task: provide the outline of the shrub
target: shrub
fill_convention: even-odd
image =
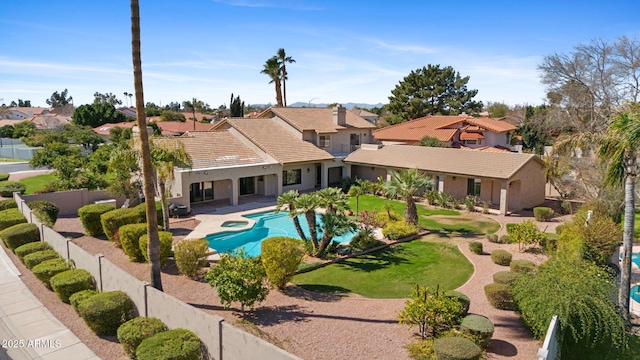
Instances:
[[[475,343],[482,347],[482,348],[486,348],[490,341],[494,332],[494,324],[487,317],[479,315],[472,314],[465,317],[462,322],[460,326],[461,331],[472,335],[479,340]]]
[[[24,193],[26,189],[26,185],[20,182],[14,181],[2,181],[4,182],[0,182],[0,196],[5,197],[13,197],[13,193],[16,192]]]
[[[566,227],[566,225],[562,224],[563,225],[558,225],[555,230],[555,231],[558,236],[561,235],[561,234]]]
[[[37,265],[46,260],[54,259],[59,257],[58,253],[52,249],[46,249],[48,250],[43,250],[32,253],[25,256],[22,260],[26,267],[30,269]]]
[[[526,245],[534,245],[538,244],[546,238],[546,233],[540,231],[535,222],[530,220],[527,220],[519,224],[515,224],[510,233],[510,235],[519,245],[520,250],[522,251]]]
[[[499,237],[499,243],[505,244],[509,244],[513,243],[513,240],[510,235],[506,234]]]
[[[46,226],[53,227],[57,219],[59,211],[59,207],[56,205],[50,202],[42,200],[37,200],[26,203],[33,212],[37,219]]]
[[[101,222],[101,215],[116,209],[112,204],[101,203],[103,204],[92,204],[86,205],[78,209],[78,215],[81,221],[86,234],[90,236],[99,236],[105,233]]]
[[[139,238],[147,233],[147,223],[138,223],[136,224],[129,224],[121,226],[118,230],[118,236],[119,242],[123,250],[131,262],[143,262],[145,258],[140,251]]]
[[[510,263],[510,268],[512,272],[522,274],[530,274],[535,272],[536,268],[535,264],[532,261],[528,260],[515,260]]]
[[[11,199],[0,200],[0,211],[12,208],[17,208],[17,204],[14,199],[11,198]]]
[[[460,303],[461,307],[461,316],[463,317],[467,315],[469,310],[470,304],[470,298],[466,295],[460,292],[452,290],[451,290],[444,292],[444,296],[445,296],[456,299]]]
[[[505,225],[508,235],[512,236],[511,235],[513,230],[516,226],[518,224],[513,223],[509,223]]]
[[[82,290],[73,294],[69,297],[69,301],[73,308],[76,313],[79,314],[78,309],[78,305],[83,301],[89,298],[98,293],[96,290]]]
[[[138,211],[134,208],[126,208],[124,209],[117,209],[101,214],[100,217],[103,230],[105,234],[110,241],[114,241],[114,235],[119,228],[124,225],[140,223],[140,216]]]
[[[39,241],[40,237],[38,227],[34,224],[22,223],[10,227],[1,231],[0,232],[0,237],[4,242],[7,247],[13,251],[16,248],[28,243]]]
[[[354,236],[350,242],[351,248],[357,251],[361,251],[369,249],[380,245],[382,243],[373,236],[365,231],[360,231]]]
[[[462,337],[445,337],[434,340],[434,351],[436,359],[441,360],[479,360],[482,354],[482,349],[470,340]]]
[[[287,283],[293,276],[298,266],[304,257],[304,242],[297,239],[286,237],[272,237],[264,240],[261,245],[261,261],[267,277],[272,285],[279,289],[284,289]]]
[[[184,275],[192,279],[197,277],[200,269],[206,265],[206,261],[205,257],[208,251],[208,242],[203,239],[192,239],[188,240],[183,240],[177,243],[174,248],[174,258],[179,271]]]
[[[571,202],[566,200],[562,200],[560,203],[559,209],[561,213],[561,214],[565,215],[570,214],[573,212],[573,207]]]
[[[418,228],[415,226],[403,220],[398,221],[391,221],[387,223],[384,227],[382,231],[383,235],[390,240],[396,240],[414,235],[418,233]]]
[[[509,266],[512,260],[512,254],[505,250],[501,249],[497,249],[492,251],[491,256],[492,261],[496,264],[504,266]]]
[[[492,283],[484,286],[485,294],[490,304],[494,307],[498,309],[507,310],[513,310],[513,297],[511,291],[511,286],[504,284]]]
[[[28,222],[20,210],[16,208],[11,208],[1,211],[0,212],[0,230],[3,230],[15,225]]]
[[[106,292],[98,293],[78,303],[77,307],[79,315],[81,316],[89,328],[93,330],[97,335],[116,335],[118,327],[132,318],[133,312],[133,303],[126,293],[121,291]]]
[[[411,329],[414,325],[418,325],[422,339],[426,339],[428,330],[430,330],[432,336],[436,336],[438,332],[449,329],[455,324],[459,317],[461,312],[461,305],[456,299],[439,294],[437,289],[433,292],[427,287],[422,288],[416,284],[416,288],[412,293],[409,300],[406,301],[404,309],[397,315],[400,323],[408,325]]]
[[[534,210],[534,218],[538,221],[544,222],[550,220],[554,215],[554,210],[548,207],[536,207],[532,210]]]
[[[165,264],[167,260],[172,254],[172,250],[171,252],[173,237],[170,232],[163,231],[159,231],[160,253],[160,260],[161,264]],[[148,235],[144,233],[139,239],[139,248],[146,262],[149,262],[147,245],[148,239]]]
[[[433,359],[435,355],[433,345],[434,347],[434,339],[428,338],[429,339],[415,341],[405,346],[409,353],[409,357],[413,359],[420,360],[429,360]]]
[[[499,243],[499,238],[497,234],[487,234],[487,236],[486,237],[489,242],[495,243]]]
[[[522,274],[510,271],[501,271],[493,274],[493,279],[494,283],[510,285]]]
[[[480,242],[473,241],[469,243],[469,250],[474,253],[479,255],[483,254],[483,244]]]
[[[51,289],[50,283],[50,279],[57,274],[65,271],[69,269],[68,262],[64,259],[60,257],[48,260],[42,262],[31,269],[32,273],[42,282],[44,283],[47,288]]]
[[[192,332],[186,329],[182,329],[178,328],[158,333],[148,338],[144,339],[136,349],[136,358],[139,360],[179,359],[184,360],[199,360],[201,357],[201,348],[200,339]]]
[[[0,182],[6,181],[8,180],[10,175],[9,173],[1,172],[0,173]]]
[[[58,274],[54,276],[50,279],[50,283],[51,287],[61,300],[65,303],[69,303],[69,297],[77,292],[85,290],[92,290],[95,288],[94,284],[94,280],[91,274],[87,271],[83,269],[71,269]]]
[[[472,195],[468,196],[464,199],[465,205],[466,208],[468,212],[475,212],[475,204],[476,200],[475,196],[470,196]]]
[[[130,358],[136,358],[136,349],[142,341],[158,333],[169,330],[168,329],[165,324],[159,319],[151,317],[137,317],[122,324],[117,330],[117,337],[125,352]]]
[[[33,242],[22,245],[14,250],[14,252],[18,258],[22,261],[23,257],[29,254],[34,253],[39,251],[51,249],[51,246],[47,242],[41,241]]]
[[[146,203],[141,203],[139,204],[132,209],[134,209],[138,212],[139,218],[139,222],[144,223],[148,222],[147,221],[146,214]],[[156,207],[157,221],[158,225],[162,226],[163,222],[162,204],[158,201],[155,202]]]

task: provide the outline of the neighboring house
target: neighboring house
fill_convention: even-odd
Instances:
[[[467,115],[458,115],[456,116],[428,116],[379,129],[373,132],[374,138],[383,144],[395,144],[418,145],[421,139],[427,136],[435,138],[456,148],[465,148],[477,150],[489,150],[494,151],[499,150],[508,152],[513,150],[510,144],[512,132],[517,128],[513,125],[502,120],[483,117],[474,117]]]
[[[57,115],[53,114],[44,114],[40,115],[35,115],[31,120],[36,124],[36,129],[43,130],[51,130],[61,128],[68,124],[70,124],[72,119],[70,116]]]
[[[377,124],[379,116],[379,115],[370,112],[362,109],[351,109],[353,110],[349,110],[358,116],[363,118],[373,124]]]
[[[417,168],[432,178],[436,190],[450,194],[459,199],[464,199],[467,195],[477,196],[479,200],[499,205],[500,214],[506,215],[509,211],[516,212],[526,208],[531,208],[545,202],[545,177],[544,162],[534,155],[498,152],[472,151],[462,151],[455,149],[402,145],[366,145],[344,158],[344,162],[351,166],[351,173],[353,177],[375,181],[380,175],[387,180],[391,171],[405,169]]]
[[[180,122],[168,121],[166,122],[160,121],[156,123],[161,130],[163,136],[179,136],[189,131],[194,131],[194,121]],[[109,139],[111,129],[115,127],[126,128],[130,128],[138,124],[134,121],[131,122],[111,123],[104,124],[93,129],[98,134],[102,136],[105,140]],[[195,122],[195,131],[209,131],[213,126],[212,124]]]
[[[32,107],[12,107],[7,109],[7,111],[3,114],[3,118],[11,120],[29,120],[37,115],[45,115],[50,113],[54,108]]]

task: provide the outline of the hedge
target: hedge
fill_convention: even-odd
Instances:
[[[506,234],[499,237],[499,243],[505,244],[509,244],[514,243],[514,242],[510,235]]]
[[[40,240],[40,235],[38,227],[34,224],[25,223],[21,223],[0,231],[0,237],[4,242],[7,247],[13,251],[17,248],[25,244],[38,241]]]
[[[200,339],[192,332],[186,329],[177,328],[156,334],[142,341],[136,350],[136,358],[139,360],[161,360],[165,359],[198,360],[202,357]]]
[[[141,236],[147,233],[147,223],[139,223],[137,224],[129,224],[121,226],[118,230],[118,236],[121,247],[131,262],[144,262],[145,258],[140,251],[139,240]]]
[[[4,181],[0,182],[0,196],[8,198],[13,197],[13,193],[16,192],[24,193],[26,189],[26,185],[20,182],[16,181]]]
[[[42,200],[37,200],[26,203],[29,207],[33,212],[33,213],[39,221],[47,226],[52,227],[55,223],[57,219],[59,211],[59,207],[56,205],[50,202]]]
[[[548,207],[536,207],[533,209],[534,213],[534,218],[538,221],[544,222],[550,220],[554,215],[554,210]]]
[[[513,310],[513,297],[511,292],[511,288],[509,285],[503,284],[492,283],[484,286],[485,294],[490,304],[494,307],[498,309],[507,310]]]
[[[382,242],[376,239],[376,238],[365,231],[359,231],[351,240],[349,244],[353,250],[360,251],[367,250],[374,247],[378,246],[382,244]]]
[[[115,210],[115,207],[110,204],[102,203],[100,204],[92,204],[86,205],[78,209],[78,215],[81,221],[86,234],[90,236],[99,236],[105,233],[101,222],[101,215],[110,211]]]
[[[182,240],[175,245],[174,250],[174,256],[177,268],[184,275],[190,278],[196,278],[200,269],[206,265],[206,261],[205,257],[208,251],[208,242],[203,239],[190,239],[186,240]]]
[[[456,291],[452,290],[451,290],[444,292],[444,296],[451,297],[449,298],[454,298],[460,302],[461,306],[461,316],[466,316],[468,313],[470,306],[470,299],[468,296],[463,293]]]
[[[390,240],[396,240],[400,239],[414,235],[418,233],[418,228],[415,226],[403,220],[398,221],[390,221],[383,227],[382,232],[384,236]]]
[[[132,318],[134,309],[132,301],[126,293],[122,291],[111,291],[98,293],[82,301],[77,304],[78,313],[83,319],[89,328],[94,331],[97,335],[109,335],[116,336],[118,327]]]
[[[48,250],[43,250],[31,253],[25,256],[22,260],[25,266],[30,269],[46,260],[54,259],[59,257],[59,254],[55,250],[51,249],[46,249]]]
[[[117,330],[117,337],[125,352],[130,358],[136,358],[136,350],[142,341],[158,333],[169,330],[160,319],[151,317],[137,317],[122,324]]]
[[[73,308],[76,313],[79,314],[78,307],[81,302],[99,293],[95,290],[82,290],[73,294],[69,297],[69,301]]]
[[[17,204],[13,198],[10,199],[0,200],[0,211],[12,208],[17,208]]]
[[[499,242],[499,238],[497,234],[487,234],[486,237],[488,241],[493,243],[497,243]]]
[[[4,210],[0,211],[0,231],[8,228],[15,225],[28,222],[24,216],[21,211],[17,208],[11,208]]]
[[[119,228],[124,225],[140,223],[140,217],[138,211],[134,208],[126,208],[124,209],[116,209],[102,214],[100,217],[103,230],[109,241],[114,241],[115,237],[114,236]]]
[[[497,250],[493,250],[491,254],[491,258],[493,262],[499,265],[505,266],[509,266],[510,263],[512,259],[512,254],[505,250],[501,249],[495,249]]]
[[[493,280],[495,283],[502,284],[511,285],[521,274],[515,272],[509,271],[499,271],[501,272],[494,273],[493,276]]]
[[[0,172],[0,182],[7,181],[9,178],[10,174],[5,172]]]
[[[469,243],[469,250],[474,253],[479,255],[483,254],[483,244],[480,242],[473,241]]]
[[[172,255],[172,247],[173,235],[169,232],[163,231],[159,231],[160,251],[160,263],[162,264],[166,263],[167,259]],[[139,242],[139,247],[142,254],[146,262],[149,262],[147,244],[149,235],[145,234],[140,237]]]
[[[142,223],[147,222],[146,213],[146,203],[143,202],[134,207],[135,210],[138,211],[140,222]],[[161,226],[163,225],[163,219],[162,206],[161,202],[157,201],[155,203],[156,207],[157,221],[158,225]]]
[[[64,303],[69,303],[69,297],[75,293],[84,290],[91,290],[95,289],[94,280],[91,274],[87,271],[83,269],[71,269],[58,274],[54,276],[50,279],[50,284],[53,290]]]
[[[287,283],[293,276],[298,266],[301,262],[305,255],[304,245],[304,241],[294,238],[277,236],[268,238],[263,241],[261,245],[261,262],[267,277],[271,285],[281,290],[285,288]]]
[[[51,289],[50,283],[50,279],[54,276],[69,269],[68,263],[65,259],[61,258],[56,258],[47,260],[35,266],[31,269],[32,273],[42,282],[44,283],[47,288]]]
[[[536,271],[536,267],[534,263],[532,261],[528,260],[515,260],[511,262],[510,267],[511,271],[516,273],[523,274],[528,274],[532,273]]]
[[[480,360],[482,353],[482,349],[470,340],[462,337],[445,337],[434,340],[434,350],[436,359],[441,360]]]
[[[460,329],[462,332],[470,334],[476,338],[478,342],[477,343],[481,348],[486,348],[491,340],[494,332],[494,324],[487,317],[475,314],[471,314],[464,318],[460,325]]]
[[[52,249],[50,245],[46,242],[42,241],[36,241],[38,242],[33,242],[22,245],[13,250],[14,252],[19,259],[23,262],[23,257],[29,254],[44,250]]]

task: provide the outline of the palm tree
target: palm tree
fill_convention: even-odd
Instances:
[[[405,199],[406,204],[405,213],[405,218],[406,222],[417,225],[418,221],[417,209],[414,198],[416,195],[426,187],[432,184],[432,180],[428,178],[423,174],[418,171],[415,167],[414,169],[405,169],[398,172],[394,171],[391,175],[391,179],[385,184],[385,192],[391,197],[399,197]]]
[[[288,80],[286,68],[286,63],[295,63],[295,60],[291,56],[287,56],[284,48],[280,48],[277,53],[277,57],[281,70],[281,77],[283,92],[284,107],[288,106],[287,105],[286,96],[286,80]]]
[[[349,208],[347,195],[343,193],[341,189],[333,187],[328,187],[315,192],[318,198],[318,206],[325,208],[327,212],[336,213],[340,211],[348,210]]]
[[[586,143],[598,145],[597,154],[601,162],[607,165],[605,181],[606,185],[620,184],[624,181],[625,187],[623,238],[623,256],[621,272],[621,281],[618,296],[618,304],[625,309],[623,316],[628,320],[629,316],[631,277],[631,261],[633,241],[635,206],[634,198],[635,194],[635,183],[638,167],[638,160],[640,156],[640,114],[637,110],[621,113],[611,119],[604,133],[583,133],[561,139],[555,143],[552,153],[561,152],[578,148],[585,148]]]
[[[315,211],[318,206],[318,196],[314,193],[306,193],[298,196],[294,202],[296,209],[298,209],[305,214],[310,234],[310,238],[314,251],[318,249],[319,245],[316,228],[316,213]]]
[[[142,161],[142,169],[145,199],[147,199],[146,204],[147,231],[148,239],[148,256],[150,264],[150,282],[152,287],[162,291],[162,287],[160,265],[160,252],[158,228],[156,213],[156,207],[154,199],[153,172],[150,155],[148,134],[145,130],[147,125],[145,116],[141,61],[140,30],[140,23],[139,4],[138,0],[131,0],[131,22],[132,44],[132,58],[134,74],[134,84],[136,100],[136,119],[139,130],[140,150]]]
[[[278,58],[274,56],[267,60],[261,73],[267,75],[272,79],[268,84],[274,83],[275,85],[277,107],[283,107],[281,88],[281,69]]]
[[[343,235],[356,227],[354,225],[344,213],[327,212],[320,215],[321,220],[323,224],[322,231],[323,231],[321,239],[318,247],[315,251],[314,256],[322,255],[334,237]]]
[[[128,99],[129,93],[125,91],[123,94],[124,96],[127,107],[129,107],[129,97]]]
[[[352,185],[349,190],[348,195],[352,197],[355,197],[356,201],[356,215],[359,215],[359,196],[363,195],[365,194],[364,189],[360,186],[356,185]]]
[[[198,106],[199,99],[198,101],[195,97],[191,99],[193,100],[191,101],[187,101],[183,102],[183,106],[187,109],[191,109],[194,123],[193,124],[193,129],[195,132],[196,128],[196,121],[197,123],[195,112],[196,114],[196,106]]]
[[[277,200],[276,213],[280,211],[286,207],[289,212],[289,216],[293,219],[294,225],[298,234],[303,241],[308,241],[301,227],[298,216],[298,211],[296,207],[296,201],[299,195],[298,190],[290,190],[278,196]]]

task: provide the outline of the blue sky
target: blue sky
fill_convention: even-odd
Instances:
[[[437,1],[257,0],[140,0],[145,101],[160,104],[197,98],[215,107],[228,103],[231,92],[249,104],[275,103],[275,92],[266,75],[260,74],[263,64],[281,47],[297,61],[288,67],[287,97],[289,104],[296,102],[330,103],[339,102],[386,103],[392,89],[411,71],[429,64],[451,66],[463,76],[470,76],[469,88],[479,90],[476,100],[505,102],[509,104],[542,103],[545,92],[536,67],[545,55],[570,52],[575,45],[597,38],[612,40],[620,36],[640,37],[640,1],[571,1]],[[45,100],[55,91],[69,90],[76,106],[92,102],[94,92],[111,92],[123,99],[123,92],[133,92],[129,1],[120,0],[98,1],[75,0],[59,1],[11,0],[3,2],[0,13],[0,98],[7,104],[19,98],[32,101],[33,106],[46,106]]]

